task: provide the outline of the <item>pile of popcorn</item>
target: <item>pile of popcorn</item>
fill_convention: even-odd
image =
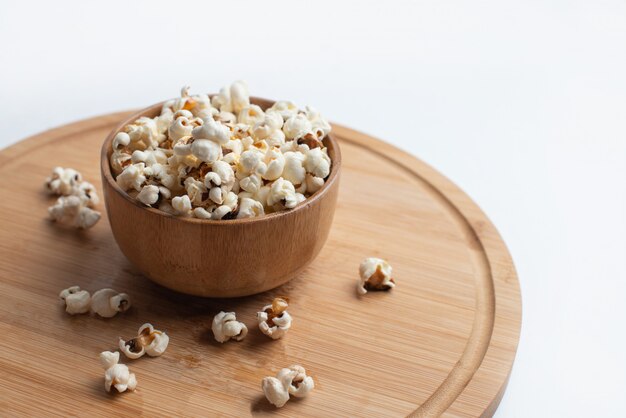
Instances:
[[[330,124],[315,110],[307,106],[301,111],[290,101],[279,101],[265,111],[250,101],[247,85],[241,81],[237,81],[211,98],[205,94],[190,95],[188,86],[182,89],[180,98],[170,100],[164,103],[159,116],[153,118],[141,117],[124,128],[113,140],[110,164],[118,185],[130,195],[146,205],[158,208],[167,213],[204,219],[227,219],[256,217],[269,213],[293,208],[322,187],[331,170],[331,160],[322,141],[331,130]]]

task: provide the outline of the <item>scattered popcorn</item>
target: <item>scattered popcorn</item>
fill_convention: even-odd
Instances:
[[[262,389],[268,401],[273,405],[279,408],[285,405],[289,398],[289,393],[280,380],[275,377],[265,377],[262,381]]]
[[[90,208],[95,207],[99,202],[99,198],[96,191],[94,186],[90,182],[83,181],[74,189],[74,194],[80,198],[82,204]]]
[[[125,127],[112,141],[111,168],[118,186],[145,205],[158,208],[172,214],[213,220],[257,217],[273,212],[292,209],[322,187],[330,173],[332,162],[322,141],[330,131],[330,124],[315,110],[308,106],[301,110],[289,101],[279,101],[267,109],[251,103],[246,82],[237,81],[211,98],[205,94],[190,95],[188,87],[183,87],[180,97],[165,102],[159,115],[154,118],[141,117]],[[55,171],[49,181],[52,188],[61,188],[73,181],[72,172]]]
[[[54,221],[81,229],[86,229],[90,228],[98,222],[101,216],[99,212],[87,207],[80,197],[73,195],[69,196],[63,196],[59,197],[54,205],[48,208],[49,217]]]
[[[100,202],[94,186],[90,183],[82,180],[82,175],[74,169],[68,168],[55,167],[51,176],[46,179],[45,183],[45,187],[48,192],[60,196],[57,200],[54,205],[48,208],[48,214],[50,219],[59,223],[82,229],[87,229],[96,224],[99,220],[102,214],[92,209]]]
[[[76,170],[69,168],[55,167],[52,172],[51,176],[47,178],[44,184],[49,193],[62,196],[65,196],[73,194],[74,188],[82,182],[82,175]]]
[[[362,295],[367,293],[368,290],[388,290],[395,287],[395,281],[391,276],[392,272],[392,268],[387,261],[377,258],[367,258],[360,264],[359,271],[360,277],[357,288],[358,293]]]
[[[277,377],[283,384],[287,388],[290,395],[296,397],[305,397],[314,387],[314,382],[312,378],[306,375],[306,370],[301,366],[297,365],[293,365],[288,368],[281,369],[277,375]]]
[[[298,365],[293,365],[288,368],[284,368],[280,370],[276,377],[265,377],[262,381],[262,388],[265,395],[269,402],[277,407],[282,407],[289,400],[290,396],[299,397],[304,397],[314,389],[314,380],[309,376],[307,376],[304,368]]]
[[[120,336],[119,343],[119,348],[128,358],[133,359],[139,358],[145,354],[154,357],[162,355],[168,346],[169,338],[166,333],[155,329],[151,324],[147,323],[142,325],[139,329],[136,337],[125,342]]]
[[[129,296],[124,293],[119,293],[112,289],[107,288],[95,291],[92,297],[91,310],[102,317],[109,318],[114,316],[119,312],[125,312],[130,308],[131,304]]]
[[[100,361],[105,370],[105,391],[110,392],[113,387],[117,392],[121,393],[127,390],[135,390],[137,383],[135,374],[130,372],[127,366],[119,363],[120,352],[115,352],[105,351],[100,354]]]
[[[79,314],[83,314],[89,312],[91,304],[91,297],[89,291],[81,290],[79,286],[72,286],[61,291],[59,297],[65,302],[66,312],[72,315]]]
[[[264,306],[262,311],[257,313],[257,317],[259,328],[263,333],[273,339],[278,339],[284,336],[291,326],[292,318],[286,310],[288,306],[288,300],[285,298],[274,298],[271,305]]]
[[[222,311],[214,317],[212,324],[212,330],[216,341],[223,343],[233,338],[236,341],[241,341],[247,334],[248,330],[245,324],[236,320],[235,312],[224,312]]]

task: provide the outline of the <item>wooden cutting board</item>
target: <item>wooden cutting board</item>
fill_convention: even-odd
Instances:
[[[87,180],[99,186],[99,148],[108,131],[129,113],[117,113],[71,124],[36,135],[0,152],[0,293],[4,297],[0,307],[0,416],[64,415],[97,416],[360,416],[492,416],[503,394],[517,349],[521,318],[520,290],[512,260],[498,232],[476,204],[452,183],[423,162],[383,142],[347,128],[335,126],[344,159],[339,200],[332,231],[322,253],[302,275],[282,287],[257,296],[229,300],[211,300],[176,294],[145,279],[124,257],[115,244],[105,215],[91,231],[72,231],[46,221],[47,207],[55,201],[43,191],[42,184],[54,165],[77,168]],[[136,392],[113,395],[105,394],[103,374],[98,358],[100,351],[115,350],[118,336],[132,337],[145,321],[170,334],[170,345],[163,357],[126,360],[139,383]],[[132,295],[133,309],[112,319],[66,314],[58,297],[59,290],[77,284],[91,292],[107,286]],[[266,402],[259,386],[262,378],[294,363],[302,364],[315,379],[316,387],[310,396],[276,409]],[[255,328],[255,312],[277,295],[288,295],[294,324],[284,339],[272,342]],[[384,257],[393,265],[397,288],[358,297],[355,290],[359,262],[366,256]],[[209,327],[213,316],[221,310],[233,310],[251,329],[244,342],[215,343]]]

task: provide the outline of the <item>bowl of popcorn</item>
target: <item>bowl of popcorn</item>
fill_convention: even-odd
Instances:
[[[184,293],[209,297],[237,297],[263,292],[285,283],[299,274],[317,255],[326,241],[331,226],[337,198],[342,157],[329,123],[312,107],[300,109],[288,101],[271,101],[249,96],[246,83],[238,81],[213,95],[201,94],[191,95],[188,88],[183,88],[180,97],[148,107],[125,120],[106,138],[101,151],[101,170],[107,215],[116,241],[127,258],[150,279],[166,287]]]

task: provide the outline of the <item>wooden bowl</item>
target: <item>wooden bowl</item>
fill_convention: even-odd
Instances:
[[[141,116],[156,117],[160,112],[162,102],[132,115],[109,134],[101,149],[101,171],[106,210],[114,237],[124,255],[149,278],[160,285],[187,294],[209,297],[235,297],[255,294],[280,286],[295,277],[314,260],[326,241],[332,222],[337,199],[341,166],[341,156],[337,140],[330,134],[323,141],[332,160],[331,172],[322,188],[293,209],[269,214],[258,218],[223,220],[205,220],[194,218],[181,218],[144,205],[131,197],[116,184],[111,171],[109,161],[112,140],[121,129]],[[265,109],[274,103],[264,99],[251,98],[251,102]]]

